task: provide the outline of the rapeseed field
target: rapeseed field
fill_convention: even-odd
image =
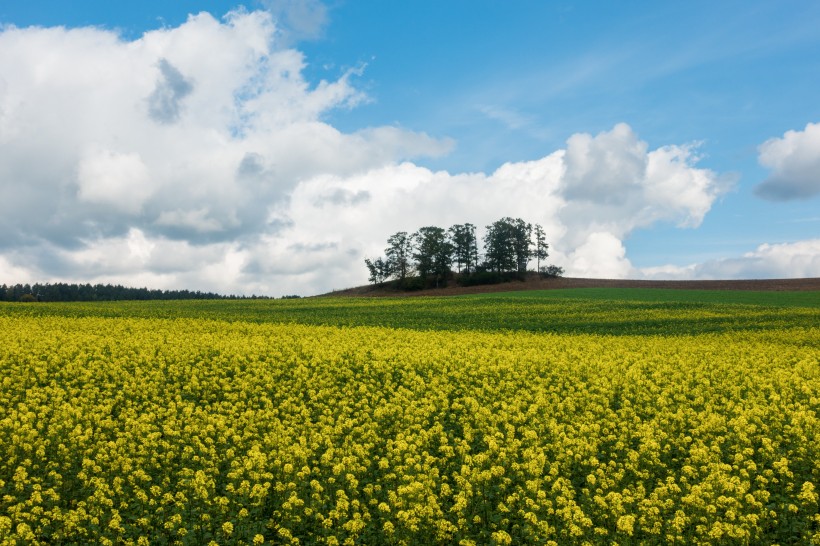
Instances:
[[[389,545],[580,544],[820,544],[820,309],[814,308],[669,302],[647,303],[496,296],[490,299],[312,300],[277,302],[156,302],[109,304],[6,304],[0,311],[0,544],[385,544]]]

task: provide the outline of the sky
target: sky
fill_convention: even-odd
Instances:
[[[137,2],[32,0],[0,3],[0,283],[89,282],[250,295],[312,295],[367,283],[364,259],[382,256],[389,235],[432,225],[476,224],[480,238],[489,223],[510,215],[544,227],[550,247],[549,261],[577,277],[688,279],[820,277],[820,3],[810,0],[712,2],[475,0],[396,2],[357,0],[142,1]]]

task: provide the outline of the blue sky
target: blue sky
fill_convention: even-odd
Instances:
[[[360,260],[384,247],[385,233],[450,223],[455,208],[464,220],[483,225],[492,220],[494,192],[502,185],[513,198],[520,186],[522,204],[504,200],[495,216],[516,215],[553,228],[553,257],[572,274],[595,276],[725,277],[820,276],[820,160],[818,77],[820,66],[820,4],[811,1],[755,2],[495,2],[255,1],[240,5],[230,2],[67,2],[35,0],[0,4],[0,55],[6,49],[0,96],[6,95],[6,125],[38,126],[65,148],[63,198],[49,209],[66,220],[51,232],[21,219],[11,227],[20,236],[0,250],[4,277],[95,279],[236,291],[320,291],[366,280]],[[271,174],[264,186],[231,186],[257,203],[266,200],[265,212],[243,203],[227,209],[218,179],[194,207],[182,198],[197,187],[181,163],[216,160],[217,152],[199,155],[203,148],[176,148],[173,167],[150,143],[184,130],[222,132],[227,124],[209,116],[228,107],[205,84],[210,75],[234,82],[233,96],[253,81],[265,79],[260,101],[242,105],[242,116],[231,121],[230,161]],[[76,121],[79,137],[72,146],[60,140],[61,128],[33,118],[40,111],[62,112],[72,103],[46,103],[27,111],[9,97],[24,95],[35,84],[46,102],[84,84],[101,96]],[[133,134],[110,136],[89,122],[109,103],[115,112],[134,108],[169,92],[178,118],[141,126],[133,118],[104,118],[131,128]],[[247,47],[190,50],[222,32],[226,43],[241,42],[240,21],[245,19],[268,48],[255,59],[254,76],[226,71],[247,62]],[[145,89],[131,97],[101,67],[111,62],[70,29],[107,37],[132,69],[120,76]],[[5,190],[38,188],[60,174],[44,172],[25,181],[25,167],[0,157]],[[334,202],[333,219],[351,218],[346,224],[303,228],[301,218],[328,218],[320,187],[336,196],[363,196]],[[3,137],[25,158],[45,152],[9,128]],[[414,198],[399,215],[377,215],[366,206],[387,206],[403,191]],[[155,255],[170,246],[187,259],[163,266]],[[321,281],[320,265],[329,259],[339,264],[334,281]],[[131,270],[95,258],[103,249],[121,257]],[[658,164],[669,147],[685,152],[670,161],[677,174]],[[271,74],[285,66],[291,71],[286,87],[274,82]],[[66,75],[37,61],[56,54]],[[174,96],[174,74],[194,92]],[[118,204],[136,184],[137,207]],[[282,266],[294,248],[305,250],[292,268]],[[67,213],[68,195],[75,195],[82,212]],[[287,166],[282,154],[304,158],[299,166]],[[10,48],[25,51],[26,66]],[[211,19],[188,18],[205,11]],[[370,223],[352,218],[378,216]]]

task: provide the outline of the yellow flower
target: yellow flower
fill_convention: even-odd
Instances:
[[[633,534],[635,521],[636,519],[634,515],[625,515],[618,518],[616,525],[618,531],[625,533],[630,536]]]
[[[497,531],[492,533],[491,536],[492,540],[497,544],[502,545],[508,545],[512,544],[512,538],[507,532],[503,531]]]

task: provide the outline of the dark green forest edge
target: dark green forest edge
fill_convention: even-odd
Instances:
[[[143,288],[133,288],[120,285],[102,284],[35,283],[29,284],[0,285],[0,301],[17,302],[73,302],[141,300],[205,300],[228,299],[267,299],[259,296],[227,296],[209,292],[182,290],[162,290]]]
[[[486,233],[483,239],[483,253],[479,253],[475,226],[469,223],[454,225],[447,230],[436,226],[423,227],[411,234],[405,231],[400,231],[389,237],[384,257],[365,259],[370,282],[381,287],[389,287],[406,291],[446,287],[450,280],[462,286],[499,283],[526,279],[530,261],[536,260],[536,270],[543,277],[555,277],[563,275],[563,269],[554,265],[540,265],[548,256],[548,245],[543,227],[537,224],[526,223],[522,218],[505,217],[486,227]]]

